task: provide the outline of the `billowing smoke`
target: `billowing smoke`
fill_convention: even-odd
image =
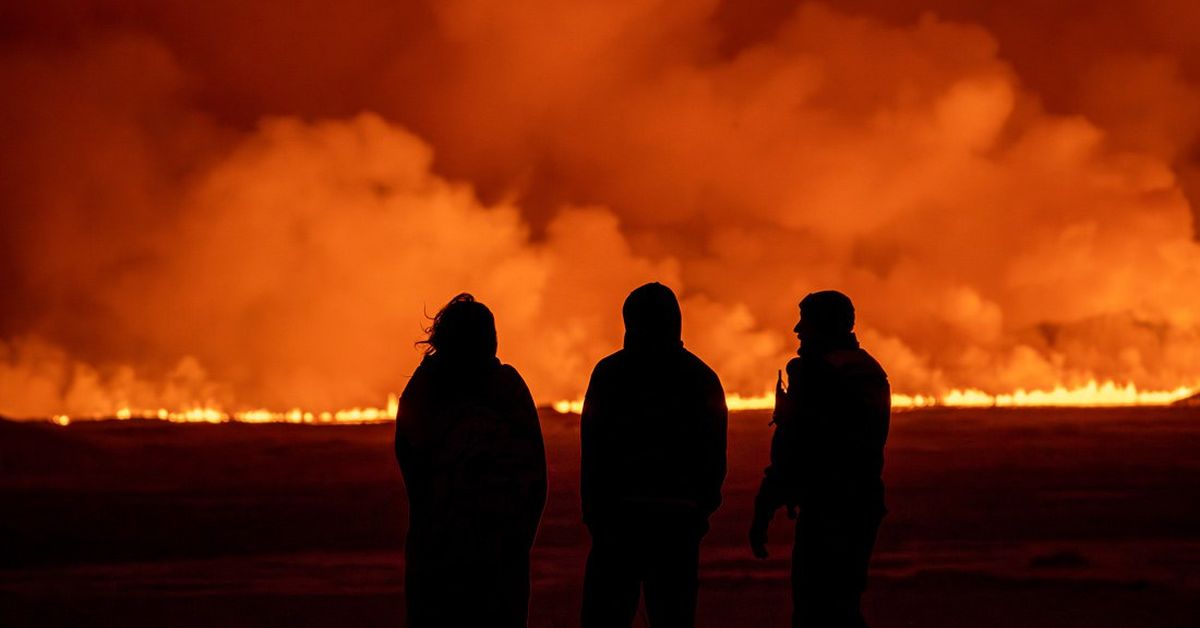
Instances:
[[[1191,4],[1163,2],[1122,13],[1123,3],[1088,3],[1063,12],[1035,11],[1020,1],[996,8],[857,2],[842,4],[647,2],[360,2],[301,2],[282,12],[272,3],[37,3],[0,9],[0,81],[8,95],[0,107],[0,411],[15,417],[210,403],[230,408],[378,406],[415,367],[424,319],[455,293],[470,290],[497,312],[502,358],[520,368],[540,401],[578,397],[594,362],[621,343],[620,303],[631,288],[653,279],[672,285],[684,300],[685,343],[715,367],[730,392],[761,393],[796,345],[790,332],[799,298],[815,289],[840,287],[859,304],[860,337],[889,370],[897,391],[928,394],[968,386],[995,392],[1108,379],[1162,389],[1200,381],[1200,248],[1194,237],[1193,200],[1200,196],[1200,13]]]

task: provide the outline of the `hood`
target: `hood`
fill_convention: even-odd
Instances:
[[[624,345],[626,349],[660,349],[681,347],[681,310],[676,296],[672,290],[663,284],[655,282],[646,284],[632,291],[625,301],[622,312],[625,326]]]

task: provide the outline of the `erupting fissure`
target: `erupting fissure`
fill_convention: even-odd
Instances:
[[[1200,387],[1180,386],[1172,390],[1148,391],[1140,390],[1132,383],[1121,385],[1111,382],[1092,382],[1072,388],[1060,385],[1048,390],[1019,390],[1009,393],[991,394],[977,389],[953,390],[941,395],[896,393],[892,395],[892,407],[898,409],[913,409],[939,407],[1099,407],[1166,406],[1196,394]],[[353,425],[394,420],[398,405],[398,397],[391,393],[384,408],[352,408],[333,411],[308,411],[297,408],[285,411],[258,409],[229,412],[217,407],[201,405],[176,410],[119,408],[110,413],[100,413],[82,417],[86,420],[114,418],[118,420],[141,419],[188,423],[279,423],[337,425]],[[726,402],[730,411],[764,410],[774,408],[774,394],[770,392],[748,397],[737,393],[727,395]],[[580,414],[583,400],[557,400],[550,406],[560,414]],[[58,413],[49,419],[53,423],[64,427],[80,418]]]
[[[1196,387],[1180,386],[1172,390],[1152,391],[1139,390],[1133,383],[1119,385],[1111,381],[1100,383],[1093,380],[1084,385],[1071,388],[1060,385],[1048,390],[1017,390],[1011,393],[991,394],[975,389],[953,390],[941,395],[908,394],[898,393],[892,395],[892,407],[898,409],[909,409],[935,407],[1111,407],[1134,406],[1164,406],[1189,397],[1198,391]],[[737,393],[726,396],[727,407],[732,411],[773,409],[774,405],[774,393],[768,392],[757,396],[743,396]],[[551,406],[559,413],[580,413],[583,404],[582,400],[559,400]]]
[[[140,419],[147,420],[161,420],[182,423],[223,423],[227,422],[353,425],[393,420],[398,409],[398,396],[389,393],[386,408],[351,408],[334,411],[307,411],[297,408],[285,411],[274,411],[266,409],[257,409],[229,412],[217,407],[201,405],[177,410],[162,408],[151,410],[122,407],[109,414],[102,413],[89,416],[88,419],[99,419],[114,418],[118,420]],[[51,416],[51,422],[61,426],[67,426],[73,421],[71,416],[64,414]]]

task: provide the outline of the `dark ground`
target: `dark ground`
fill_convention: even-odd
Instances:
[[[134,421],[54,426],[0,422],[0,626],[400,626],[403,614],[401,550],[405,524],[403,488],[390,453],[390,426],[187,425]],[[895,414],[888,452],[889,516],[883,526],[865,604],[873,627],[990,627],[1193,628],[1200,626],[1200,408],[1122,410],[930,410]],[[754,490],[765,459],[769,432],[765,413],[740,413],[731,418],[729,475],[725,501],[704,544],[700,610],[701,626],[784,626],[787,622],[787,521],[776,519],[771,560],[756,563],[743,544]],[[577,514],[577,417],[543,413],[550,464],[551,494],[535,553],[531,626],[575,625],[587,537]]]

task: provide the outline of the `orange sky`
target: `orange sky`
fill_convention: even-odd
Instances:
[[[933,393],[969,386],[995,392],[1105,378],[1153,389],[1200,384],[1200,253],[1193,224],[1200,188],[1200,8],[1193,2],[896,2],[788,3],[773,1],[395,2],[380,0],[278,3],[239,1],[181,3],[146,1],[4,3],[0,11],[0,290],[0,412],[17,416],[215,401],[229,407],[337,407],[380,404],[416,365],[422,318],[458,291],[472,291],[497,312],[501,357],[521,369],[540,402],[580,395],[594,361],[619,346],[621,300],[638,283],[660,279],[684,300],[685,343],[716,369],[730,392],[759,393],[793,350],[795,303],[811,289],[842,288],[859,303],[860,338],[888,369],[898,392]]]

